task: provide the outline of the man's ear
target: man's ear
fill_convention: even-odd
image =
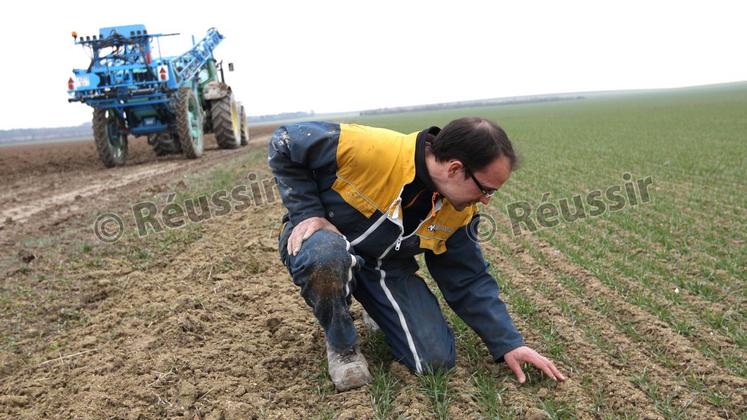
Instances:
[[[455,176],[458,173],[463,170],[464,166],[461,161],[454,159],[453,159],[448,162],[447,169],[447,173],[449,177]]]

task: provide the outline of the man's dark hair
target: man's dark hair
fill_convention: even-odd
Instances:
[[[475,172],[482,169],[497,158],[504,155],[509,159],[512,170],[516,165],[517,159],[510,140],[502,128],[492,121],[477,117],[464,117],[453,121],[446,125],[431,142],[430,148],[436,159],[441,162],[453,159],[460,160],[467,170]]]

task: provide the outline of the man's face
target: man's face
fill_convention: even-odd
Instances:
[[[465,168],[461,162],[457,160],[450,161],[446,168],[448,172],[447,181],[442,187],[441,194],[445,196],[457,210],[461,210],[474,203],[480,202],[487,205],[491,197],[485,196],[478,185],[478,182],[489,195],[493,192],[498,189],[510,178],[511,172],[511,167],[510,160],[505,156],[500,156],[481,170],[472,172],[472,176],[467,168]]]

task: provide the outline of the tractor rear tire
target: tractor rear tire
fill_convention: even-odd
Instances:
[[[182,154],[182,148],[181,144],[178,140],[167,134],[162,133],[157,135],[152,146],[154,153],[158,156],[163,156],[175,154]]]
[[[176,98],[176,102],[174,107],[176,112],[176,136],[181,144],[181,148],[186,157],[190,159],[194,159],[201,156],[204,149],[202,112],[199,101],[193,90],[188,87],[184,87],[179,90]]]
[[[212,127],[219,147],[223,149],[233,149],[238,148],[241,144],[241,134],[240,113],[237,102],[234,99],[232,94],[229,94],[218,100],[212,101],[211,112]]]
[[[250,139],[250,135],[249,131],[248,122],[244,106],[242,105],[240,109],[241,136],[241,146],[245,146],[248,145]]]
[[[128,146],[127,135],[121,122],[114,111],[105,109],[94,109],[92,123],[95,144],[100,159],[107,168],[124,165],[127,159],[128,153]]]

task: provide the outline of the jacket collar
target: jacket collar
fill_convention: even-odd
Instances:
[[[435,136],[442,130],[439,127],[433,126],[425,130],[423,130],[417,135],[416,142],[415,160],[416,172],[416,181],[426,190],[430,192],[436,192],[436,187],[428,171],[425,159],[426,144],[431,142]]]

